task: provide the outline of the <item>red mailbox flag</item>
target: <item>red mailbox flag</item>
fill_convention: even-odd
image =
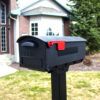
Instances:
[[[63,41],[49,41],[48,44],[49,47],[54,46],[52,45],[57,44],[57,50],[65,50],[65,42]]]

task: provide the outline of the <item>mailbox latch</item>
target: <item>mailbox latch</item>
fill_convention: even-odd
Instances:
[[[57,50],[65,50],[65,42],[63,41],[49,41],[48,44],[49,47],[51,47],[55,44],[57,44]]]

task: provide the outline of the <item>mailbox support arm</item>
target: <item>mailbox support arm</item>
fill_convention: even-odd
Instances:
[[[66,96],[67,98],[66,87],[66,70],[62,68],[67,67],[64,65],[60,66],[57,66],[51,73],[51,77],[52,91],[52,100],[67,100],[67,99]]]

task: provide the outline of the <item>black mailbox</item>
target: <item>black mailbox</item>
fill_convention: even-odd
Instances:
[[[48,71],[52,70],[53,67],[64,64],[70,64],[79,62],[83,60],[85,55],[85,39],[78,37],[66,37],[68,36],[64,37],[40,37],[36,38],[38,37],[26,36],[22,36],[24,37],[19,38],[17,42],[19,43],[20,60],[20,65],[24,67],[27,67],[31,69],[43,71]]]
[[[24,37],[20,37],[17,42],[19,43],[19,48],[20,66],[22,66],[30,69],[42,71],[46,71],[51,73],[52,91],[52,100],[66,100],[66,72],[68,69],[70,64],[73,64],[79,62],[83,60],[85,56],[85,44],[86,40],[80,37],[72,37],[68,36],[60,37],[40,37],[26,36],[22,36]]]

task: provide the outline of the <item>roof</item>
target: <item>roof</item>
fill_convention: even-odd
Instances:
[[[32,6],[33,6],[37,3],[41,1],[39,0],[34,0],[33,3],[32,3],[24,8],[22,9],[18,9],[11,11],[11,14],[16,15],[30,16],[34,15],[32,16],[37,15],[43,15],[56,16],[64,17],[68,17],[69,14],[73,14],[66,8],[68,7],[66,7],[62,4],[59,2],[57,1],[59,0],[52,0],[52,1],[63,9],[65,13],[60,12],[55,9],[50,8],[48,7],[49,8],[43,7],[38,7],[34,9],[28,11],[24,11],[27,9]]]
[[[21,10],[19,8],[15,10],[11,10],[11,14],[14,15],[20,15],[21,14]]]
[[[68,15],[63,13],[64,12],[57,11],[56,9],[45,7],[38,7],[36,8],[26,12],[22,12],[22,15],[26,16],[39,15],[44,15],[55,16],[64,17],[68,17]]]
[[[56,3],[63,9],[68,13],[73,15],[73,14],[67,7],[67,6],[59,2],[57,1],[59,0],[52,0]]]
[[[68,13],[73,13],[69,10],[68,10],[67,6],[63,4],[60,2],[58,1],[60,0],[51,0],[57,4],[64,10]],[[41,0],[34,0],[36,1],[32,1],[34,2],[29,5],[23,8],[22,11],[33,5],[34,5],[40,1]]]

